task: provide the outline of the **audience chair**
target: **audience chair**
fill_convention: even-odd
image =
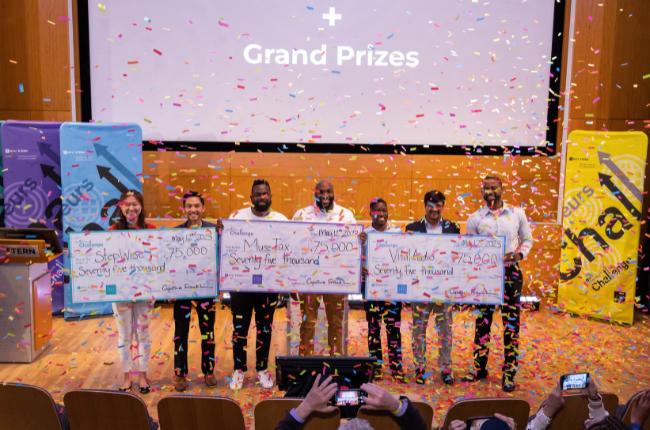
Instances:
[[[214,396],[173,395],[160,400],[157,406],[159,423],[162,430],[216,430],[220,429],[231,430],[245,430],[245,425],[243,413],[238,403],[232,399]]]
[[[148,430],[159,427],[153,423],[148,415],[147,408],[143,400],[136,395],[130,393],[110,390],[89,390],[83,389],[69,392],[64,395],[64,402],[71,428],[75,430],[117,430],[121,429],[136,430]]]
[[[564,406],[556,413],[546,430],[554,430],[578,428],[582,428],[585,421],[589,419],[588,396],[584,394],[569,394],[563,396],[564,400]],[[611,416],[615,416],[618,403],[618,398],[615,394],[605,393],[600,393],[602,398],[605,409]]]
[[[6,383],[6,385],[0,384],[0,421],[2,424],[0,427],[15,430],[63,430],[66,425],[60,421],[56,408],[64,409],[60,405],[56,405],[51,396],[48,392],[39,387],[23,384]]]
[[[393,413],[389,411],[380,411],[369,409],[362,405],[357,415],[357,418],[367,420],[374,429],[389,430],[400,430],[400,427]],[[433,408],[429,405],[423,402],[411,402],[419,411],[427,425],[427,429],[431,429],[433,421],[434,413]]]
[[[455,420],[459,420],[464,422],[471,417],[480,416],[493,416],[497,413],[513,418],[516,424],[518,429],[526,429],[528,419],[530,412],[530,405],[526,400],[515,398],[488,398],[486,399],[471,399],[458,401],[451,406],[448,412],[443,426],[443,430],[450,429],[451,422]]]
[[[254,415],[255,430],[274,430],[279,422],[285,417],[286,413],[297,407],[301,404],[303,399],[297,398],[269,398],[261,401],[255,406]],[[303,430],[337,430],[340,425],[340,411],[337,410],[330,413],[313,413],[305,422],[301,428]]]

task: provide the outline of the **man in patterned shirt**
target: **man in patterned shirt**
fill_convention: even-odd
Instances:
[[[467,222],[466,234],[506,236],[504,261],[505,273],[504,303],[501,307],[502,319],[504,327],[504,355],[502,387],[505,392],[513,392],[516,388],[514,380],[518,365],[521,300],[520,302],[523,279],[518,263],[527,256],[533,245],[532,235],[529,223],[523,210],[505,203],[502,201],[503,187],[501,179],[489,174],[483,180],[481,193],[486,203],[485,206],[470,216]],[[470,372],[462,381],[474,382],[487,377],[487,368],[492,320],[496,306],[483,305],[477,307],[475,312],[478,313],[475,326],[475,339],[474,364],[475,370]]]

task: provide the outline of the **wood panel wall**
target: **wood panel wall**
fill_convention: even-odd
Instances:
[[[71,110],[70,67],[69,48],[69,22],[60,18],[69,18],[67,0],[11,0],[1,2],[0,18],[0,75],[2,82],[0,86],[0,120],[12,119],[41,121],[45,120],[62,121],[73,121]],[[20,91],[20,83],[23,87],[23,92]]]

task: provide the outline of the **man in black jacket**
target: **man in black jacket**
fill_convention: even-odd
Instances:
[[[417,408],[404,395],[397,400],[388,390],[373,384],[362,384],[360,389],[366,391],[370,397],[363,397],[364,408],[375,410],[384,410],[392,412],[395,416],[401,430],[424,430],[431,427],[431,423],[427,424]],[[301,404],[296,408],[286,413],[285,418],[277,425],[275,430],[298,430],[313,412],[331,412],[337,410],[336,406],[328,406],[328,401],[332,399],[338,388],[338,384],[332,381],[331,375],[320,384],[321,374],[317,375],[311,390]]]
[[[453,323],[452,314],[453,303],[412,302],[413,322],[412,347],[416,369],[416,382],[423,385],[427,377],[426,368],[426,332],[430,313],[436,314],[435,322],[438,329],[438,340],[440,345],[438,359],[442,379],[446,385],[453,385],[454,379],[451,370],[452,327]],[[439,191],[431,190],[424,195],[425,216],[418,220],[406,226],[405,231],[409,232],[429,234],[460,234],[460,227],[454,222],[442,218],[442,214],[445,204],[445,195]]]
[[[175,322],[174,337],[174,361],[175,375],[174,386],[176,391],[182,392],[188,388],[187,376],[188,372],[188,358],[187,354],[192,305],[194,304],[198,317],[196,321],[201,333],[201,366],[206,385],[211,388],[216,386],[216,380],[213,374],[215,359],[214,329],[215,317],[214,298],[190,300],[168,300],[174,303],[173,317]],[[174,228],[198,228],[217,227],[216,225],[201,219],[205,208],[203,196],[194,191],[188,191],[184,197],[184,207],[187,218],[186,222]]]

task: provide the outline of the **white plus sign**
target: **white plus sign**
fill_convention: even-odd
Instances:
[[[342,15],[340,14],[336,14],[335,11],[335,7],[330,7],[329,10],[329,14],[323,14],[322,17],[324,19],[328,19],[329,21],[329,25],[331,26],[335,26],[335,21],[338,19],[342,19]]]

